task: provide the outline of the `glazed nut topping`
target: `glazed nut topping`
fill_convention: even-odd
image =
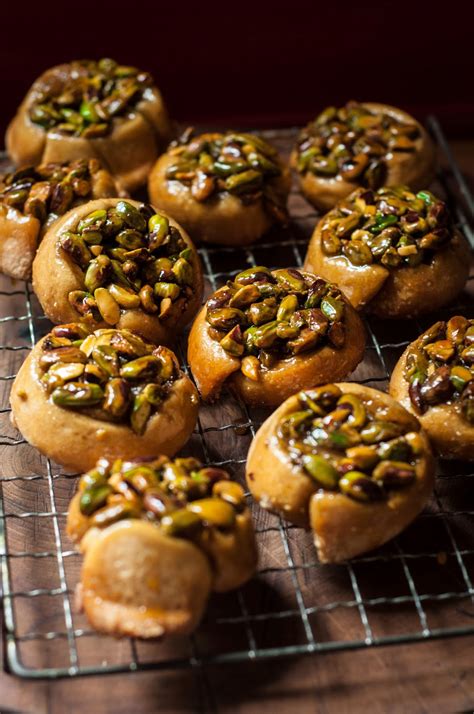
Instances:
[[[380,501],[388,498],[390,491],[404,488],[415,482],[417,462],[423,457],[424,449],[422,438],[402,423],[389,420],[383,412],[376,413],[371,405],[354,394],[342,392],[338,386],[332,384],[298,394],[298,406],[296,410],[282,418],[278,426],[277,437],[284,449],[288,451],[294,464],[303,469],[304,473],[313,479],[318,489],[340,492],[360,502]]]
[[[342,108],[328,107],[300,133],[297,150],[298,155],[297,164],[298,171],[303,174],[307,172],[325,178],[339,177],[343,180],[356,183],[374,189],[384,184],[386,173],[386,163],[395,153],[415,151],[420,132],[415,123],[404,123],[385,113],[373,112],[356,102],[349,102]]]
[[[29,116],[32,122],[41,126],[48,131],[53,129],[61,134],[91,138],[102,137],[110,132],[114,118],[125,115],[134,109],[139,102],[146,98],[146,89],[154,85],[150,74],[131,67],[119,65],[114,60],[105,58],[98,61],[74,61],[67,66],[67,73],[62,82],[57,82],[52,86],[46,81],[42,87],[37,81],[38,95],[29,109]]]
[[[414,194],[405,186],[374,190],[359,188],[349,198],[339,203],[323,220],[321,228],[321,249],[327,256],[344,255],[355,266],[377,263],[389,268],[414,267],[423,262],[429,262],[435,253],[445,248],[453,236],[451,219],[445,203],[426,190]]]
[[[39,364],[41,372],[41,382],[51,401],[57,406],[82,412],[96,419],[130,426],[137,435],[144,434],[149,419],[160,409],[181,373],[174,353],[166,347],[158,347],[146,342],[134,333],[127,330],[101,329],[91,333],[83,323],[73,323],[54,327],[43,343]]]
[[[278,360],[313,351],[325,345],[340,349],[345,343],[344,303],[341,293],[335,286],[321,279],[294,269],[282,269],[271,271],[267,267],[258,266],[239,273],[233,282],[229,281],[208,299],[206,317],[211,329],[211,334],[230,355],[242,358],[241,370],[249,379],[258,380],[260,370],[273,367]]]
[[[90,199],[93,194],[94,177],[101,168],[100,162],[95,159],[81,159],[68,163],[53,163],[19,169],[0,178],[0,202],[6,206],[14,208],[25,215],[35,217],[44,225],[48,225],[59,216],[64,214],[73,207]]]
[[[453,404],[460,417],[470,424],[474,424],[474,320],[469,320],[462,316],[454,316],[447,322],[439,321],[423,334],[417,345],[413,345],[408,354],[405,369],[405,378],[409,383],[409,393],[411,402],[421,415],[434,405]]]
[[[230,532],[234,527],[237,514],[245,508],[244,491],[240,485],[230,480],[227,472],[219,468],[203,465],[195,458],[178,458],[170,461],[166,456],[157,459],[132,462],[118,460],[111,462],[103,458],[99,460],[94,469],[83,475],[80,482],[80,512],[89,518],[89,527],[104,527],[124,518],[142,519],[156,524],[166,535],[185,538],[199,537],[204,530],[213,528]]]
[[[228,193],[238,197],[243,203],[253,203],[263,198],[264,204],[277,220],[285,222],[287,218],[284,202],[272,185],[272,180],[281,175],[281,165],[276,150],[269,144],[258,136],[238,133],[214,134],[204,134],[193,138],[191,130],[187,130],[178,143],[170,148],[169,152],[175,159],[173,164],[167,168],[166,179],[178,181],[190,187],[192,196],[196,201],[203,202],[214,198],[217,194]]]
[[[94,323],[103,321],[114,326],[120,320],[121,310],[139,309],[163,319],[184,310],[194,292],[193,281],[192,251],[176,228],[170,225],[166,217],[156,213],[149,205],[141,204],[138,209],[125,201],[119,201],[116,205],[108,209],[97,210],[80,220],[74,232],[68,231],[62,233],[59,238],[60,249],[84,271],[84,289],[70,292],[68,298],[70,303],[82,319]]]

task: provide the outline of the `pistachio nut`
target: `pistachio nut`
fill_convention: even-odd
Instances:
[[[206,305],[206,320],[212,329],[211,334],[230,355],[243,358],[242,370],[250,379],[257,380],[259,368],[271,369],[279,359],[313,350],[328,343],[337,349],[343,345],[345,340],[344,313],[344,302],[341,294],[335,286],[294,269],[271,271],[261,265],[241,272],[209,298]],[[258,370],[255,360],[260,364]]]
[[[434,204],[428,204],[404,186],[379,188],[375,191],[359,188],[346,199],[338,204],[324,218],[321,223],[321,249],[327,256],[344,255],[352,265],[359,266],[380,263],[389,268],[397,268],[405,266],[415,267],[424,261],[431,259],[435,252],[446,249],[453,234],[452,220],[444,202],[433,196]]]
[[[386,165],[393,152],[413,152],[421,135],[416,123],[406,123],[383,111],[376,111],[356,102],[349,102],[343,108],[328,107],[299,134],[297,142],[297,170],[303,174],[310,173],[326,177],[338,177],[353,184],[377,188],[383,184],[386,171]]]
[[[70,303],[80,315],[92,322],[103,320],[112,326],[118,323],[121,311],[141,309],[160,318],[168,317],[173,311],[173,303],[180,301],[179,314],[193,296],[195,278],[193,266],[194,249],[189,247],[179,231],[171,225],[166,217],[156,212],[147,204],[134,205],[121,199],[113,207],[93,211],[78,222],[75,232],[67,231],[59,236],[59,246],[84,272],[84,291],[71,291],[68,297]]]
[[[408,390],[411,401],[419,413],[423,413],[431,407],[441,404],[453,404],[461,416],[470,421],[465,407],[469,402],[463,399],[463,394],[469,394],[473,378],[474,352],[473,344],[474,336],[474,321],[461,316],[453,316],[448,322],[439,321],[425,332],[408,350],[404,376],[408,383]]]
[[[409,431],[409,425],[380,418],[371,398],[353,394],[349,391],[342,393],[338,385],[326,385],[317,389],[298,393],[294,411],[282,417],[276,430],[276,436],[282,449],[286,451],[294,465],[314,480],[319,489],[340,492],[360,502],[370,502],[388,498],[391,491],[407,487],[417,479],[416,465],[425,456],[426,444],[418,433]]]
[[[230,132],[223,134],[205,134],[195,138],[189,129],[177,145],[168,152],[173,155],[174,162],[166,169],[166,177],[168,181],[178,181],[188,188],[193,199],[201,203],[212,200],[219,194],[228,193],[238,198],[245,204],[262,199],[262,204],[274,221],[285,222],[287,218],[282,191],[273,190],[275,182],[282,175],[282,165],[274,148],[261,138],[255,135]]]

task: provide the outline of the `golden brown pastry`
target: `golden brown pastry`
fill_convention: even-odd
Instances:
[[[131,193],[143,184],[158,155],[170,139],[171,126],[162,98],[149,73],[118,64],[112,59],[102,59],[98,61],[80,60],[56,66],[43,73],[31,87],[8,128],[6,136],[7,151],[18,166],[75,160],[79,158],[97,158],[115,176],[122,189]]]
[[[474,459],[474,320],[458,315],[446,321],[439,321],[408,346],[394,369],[390,384],[390,393],[407,409],[417,416],[439,455],[446,458]]]
[[[328,107],[300,133],[292,158],[292,163],[298,173],[301,189],[306,198],[319,210],[327,211],[359,186],[375,189],[384,186],[407,184],[415,191],[429,185],[435,174],[435,150],[430,138],[422,126],[404,111],[388,105],[375,103],[361,103],[350,101],[343,108]]]
[[[227,245],[246,245],[256,241],[276,223],[283,223],[287,221],[286,203],[291,184],[290,172],[271,145],[256,135],[233,132],[204,134],[194,137],[187,131],[179,142],[172,146],[158,160],[149,177],[149,195],[152,203],[170,213],[190,234],[194,241]]]
[[[134,330],[155,343],[166,344],[172,343],[179,333],[195,314],[201,304],[203,285],[201,266],[195,248],[186,234],[172,218],[146,204],[118,199],[102,199],[79,206],[66,214],[46,233],[33,264],[33,286],[46,316],[55,324],[83,320],[93,327],[112,326]]]
[[[278,514],[296,525],[312,529],[319,560],[324,563],[341,562],[378,547],[401,532],[420,512],[431,494],[434,480],[434,461],[428,440],[417,420],[387,394],[352,382],[327,385],[293,395],[264,422],[252,443],[247,461],[247,483],[255,499],[262,507]]]
[[[100,456],[111,459],[122,457],[126,459],[151,456],[158,452],[172,456],[186,443],[196,424],[198,408],[198,395],[192,382],[180,369],[174,353],[168,348],[147,343],[130,330],[102,329],[91,333],[81,322],[56,327],[44,338],[37,343],[21,367],[12,387],[11,400],[13,421],[26,440],[48,457],[75,471],[84,471],[92,467]]]
[[[165,457],[146,460],[100,459],[91,471],[82,476],[78,492],[70,503],[66,532],[85,554],[79,596],[89,621],[98,630],[109,634],[151,638],[167,634],[191,632],[198,624],[211,591],[223,592],[239,587],[253,575],[257,562],[256,544],[250,512],[246,506],[242,487],[229,479],[227,471],[210,466],[204,466],[194,458],[180,458],[172,461]]]
[[[0,272],[17,279],[26,280],[30,278],[32,264],[38,245],[46,230],[62,215],[72,208],[93,199],[119,196],[118,188],[109,172],[103,169],[99,161],[95,159],[86,160],[80,159],[72,162],[46,164],[28,167],[0,176]]]
[[[341,378],[353,371],[362,358],[365,344],[365,332],[360,318],[337,287],[314,275],[290,268],[271,271],[267,267],[258,266],[242,272],[211,296],[193,324],[189,338],[188,361],[203,399],[215,399],[226,384],[249,405],[275,407],[296,391],[326,382],[330,377]]]
[[[453,300],[463,289],[469,273],[470,251],[467,241],[454,226],[446,204],[429,191],[423,190],[415,194],[404,185],[376,190],[360,188],[335,206],[317,225],[310,242],[305,260],[305,269],[337,283],[356,309],[366,308],[370,312],[382,318],[407,318],[436,310]]]

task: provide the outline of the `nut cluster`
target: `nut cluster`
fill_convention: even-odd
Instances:
[[[444,249],[453,236],[451,219],[446,204],[427,190],[414,194],[405,186],[374,190],[359,188],[327,214],[321,225],[321,247],[326,256],[345,255],[352,264],[357,266],[379,263],[389,268],[419,265],[422,261],[429,262],[434,252]]]
[[[259,377],[259,369],[273,367],[278,360],[314,350],[328,344],[336,348],[343,347],[345,340],[344,313],[344,302],[340,291],[333,285],[324,280],[291,268],[271,271],[265,267],[259,266],[243,271],[212,295],[206,303],[206,318],[212,330],[212,335],[230,355],[243,358],[241,368],[245,376],[256,381]]]
[[[285,204],[280,192],[276,191],[272,180],[282,175],[281,164],[276,150],[264,140],[254,135],[241,133],[205,134],[193,138],[189,129],[176,145],[169,148],[169,154],[175,158],[174,163],[167,168],[166,174],[167,180],[177,180],[189,186],[194,199],[201,203],[214,197],[218,194],[227,192],[240,198],[243,203],[252,203],[263,198],[265,205],[275,218],[284,223],[287,219]]]
[[[460,416],[470,424],[474,424],[474,320],[469,320],[462,316],[454,316],[447,322],[439,321],[423,334],[416,344],[412,346],[408,354],[405,369],[405,377],[409,383],[409,393],[411,402],[421,415],[434,405],[453,403]]]
[[[81,159],[68,163],[51,163],[33,167],[26,167],[0,177],[0,202],[19,211],[25,215],[36,217],[42,225],[47,226],[76,205],[92,198],[96,175],[102,168],[100,162],[95,159]]]
[[[244,509],[244,490],[240,485],[230,480],[227,471],[210,466],[203,466],[196,458],[179,458],[171,461],[165,456],[156,459],[132,462],[99,460],[94,469],[83,475],[80,482],[80,510],[83,515],[89,516],[89,527],[105,527],[121,519],[128,518],[144,519],[157,524],[166,535],[188,538],[199,537],[203,529],[212,527],[228,531],[234,527],[236,515]]]
[[[149,418],[159,410],[181,373],[174,352],[163,346],[156,347],[129,330],[100,329],[92,333],[81,322],[54,327],[42,343],[42,351],[39,363],[42,385],[55,405],[66,408],[83,411],[93,418],[110,422],[127,424],[139,435],[144,433]]]
[[[396,152],[414,152],[420,133],[416,124],[404,123],[385,113],[372,111],[360,104],[352,101],[342,108],[328,107],[300,133],[297,148],[297,170],[303,174],[309,172],[321,177],[331,178],[336,176],[348,182],[354,182],[374,189],[384,184],[387,171],[386,161]]]
[[[32,121],[47,130],[53,129],[61,134],[91,138],[106,136],[111,130],[113,118],[124,115],[135,107],[145,97],[147,88],[153,86],[152,76],[133,67],[123,66],[111,59],[106,58],[98,61],[75,61],[67,65],[66,74],[58,89],[58,82],[52,83],[45,80],[42,85],[38,81],[35,86],[36,92],[35,102],[29,107],[29,116]]]
[[[156,213],[151,206],[142,203],[138,208],[125,201],[118,201],[112,208],[95,210],[78,222],[75,232],[65,231],[59,237],[59,246],[84,272],[84,289],[70,292],[68,298],[70,303],[82,318],[92,323],[104,321],[113,326],[120,320],[121,310],[140,309],[161,319],[169,317],[177,303],[180,312],[184,310],[193,293],[193,267],[190,261],[193,253],[178,230],[169,224],[167,217]]]
[[[423,441],[417,432],[410,431],[402,423],[380,418],[355,394],[343,393],[337,385],[332,384],[298,394],[298,409],[282,418],[278,427],[277,436],[295,464],[302,468],[320,489],[340,492],[360,502],[385,500],[391,490],[398,490],[410,485],[416,480],[416,463],[423,454]]]

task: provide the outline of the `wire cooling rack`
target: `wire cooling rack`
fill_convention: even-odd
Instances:
[[[148,643],[127,639],[117,641],[94,633],[74,604],[74,589],[79,577],[81,560],[65,533],[65,515],[77,483],[77,475],[67,475],[27,444],[10,424],[9,393],[16,371],[32,346],[49,328],[29,285],[2,278],[0,284],[0,555],[3,596],[5,662],[9,671],[25,678],[49,678],[153,669],[197,668],[202,665],[372,647],[474,633],[474,476],[466,463],[440,463],[435,495],[423,513],[403,534],[379,550],[345,564],[330,566],[318,564],[310,535],[249,503],[253,510],[261,560],[256,578],[237,592],[212,597],[204,620],[193,637]],[[317,216],[295,190],[289,199],[293,223],[288,230],[272,233],[250,249],[201,248],[208,290],[221,286],[229,276],[250,265],[262,264],[277,267],[302,264],[307,242]],[[250,441],[267,414],[247,408],[227,393],[218,404],[201,407],[198,427],[184,452],[231,469],[240,481]],[[354,380],[385,389],[389,374],[404,347],[436,318],[431,316],[422,321],[388,322],[372,319],[367,322],[369,341],[363,362],[352,376]],[[443,165],[436,189],[445,195],[462,230],[474,246],[470,222],[474,214],[473,200],[435,118],[428,120]],[[295,137],[295,130],[265,132],[286,156]],[[471,280],[458,305],[442,314],[446,317],[459,311],[474,317]],[[184,365],[185,342],[178,349]]]

